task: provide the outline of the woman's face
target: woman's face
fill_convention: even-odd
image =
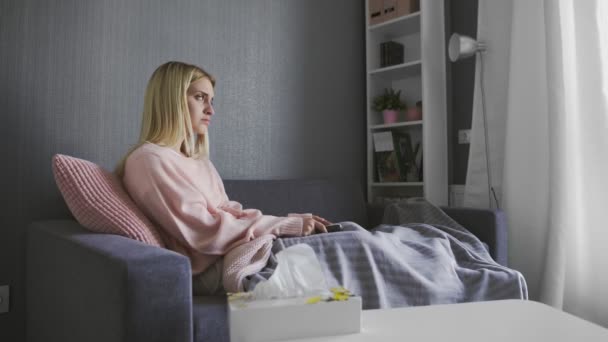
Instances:
[[[187,99],[189,112],[192,125],[193,133],[201,135],[207,133],[211,118],[214,113],[213,105],[214,91],[212,84],[207,78],[201,78],[190,85],[187,91]]]

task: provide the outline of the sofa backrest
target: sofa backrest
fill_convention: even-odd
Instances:
[[[362,185],[350,183],[346,181],[322,180],[224,180],[226,192],[230,199],[241,203],[244,208],[252,208],[261,210],[265,214],[283,216],[289,213],[311,213],[325,218],[333,222],[348,221],[353,221],[365,227],[368,221],[365,202],[362,190]]]

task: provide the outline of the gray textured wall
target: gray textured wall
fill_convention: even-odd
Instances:
[[[201,65],[217,77],[216,100],[216,117],[210,129],[212,158],[223,178],[254,179],[352,176],[363,185],[365,165],[364,2],[348,0],[207,0],[162,1],[140,0],[58,0],[54,1],[2,0],[0,4],[0,111],[2,119],[1,148],[4,163],[1,176],[0,284],[11,284],[11,313],[0,315],[0,341],[22,340],[24,330],[24,284],[25,226],[34,219],[62,217],[68,214],[52,178],[50,161],[53,154],[62,153],[88,159],[110,169],[137,139],[145,85],[154,68],[168,60],[181,60]]]

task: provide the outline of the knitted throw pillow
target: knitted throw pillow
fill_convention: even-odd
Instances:
[[[136,206],[124,189],[118,178],[112,173],[91,162],[61,154],[55,154],[52,160],[53,172],[56,183],[71,212],[79,223],[90,231],[121,235],[155,246],[165,247],[158,231],[149,220]]]

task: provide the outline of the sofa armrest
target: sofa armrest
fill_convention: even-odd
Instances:
[[[482,241],[488,244],[490,254],[496,262],[504,266],[508,265],[508,246],[506,218],[504,212],[499,210],[468,208],[458,208],[442,207],[441,209],[449,216],[476,236]]]
[[[192,342],[192,312],[191,270],[188,258],[168,250],[148,245],[122,236],[89,232],[73,220],[36,221],[28,227],[26,284],[27,288],[27,341],[169,341]]]

